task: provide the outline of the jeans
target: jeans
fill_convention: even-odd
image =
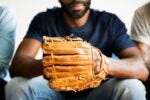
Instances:
[[[30,79],[19,77],[14,78],[6,85],[5,90],[6,100],[146,100],[145,95],[146,95],[145,88],[141,81],[140,81],[136,79],[126,79],[122,80],[120,79],[112,78],[105,82],[97,88],[93,89],[92,90],[89,94],[82,97],[75,98],[71,97],[67,97],[67,95],[64,95],[57,91],[55,91],[49,88],[47,80],[43,79],[42,75],[38,77]]]
[[[15,40],[16,24],[16,18],[15,14],[13,10],[5,6],[1,5],[0,6],[0,78],[2,78],[3,79],[6,75],[6,71],[9,66],[9,64],[13,55],[15,44]]]

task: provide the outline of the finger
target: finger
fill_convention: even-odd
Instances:
[[[92,60],[92,56],[90,55],[53,55],[51,56],[47,56],[43,57],[43,62],[44,66],[59,65],[92,65],[93,64]]]

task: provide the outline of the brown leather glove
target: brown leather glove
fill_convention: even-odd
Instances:
[[[107,75],[106,65],[107,67],[106,61],[107,57],[103,55],[101,51],[94,47],[89,43],[85,41],[84,41],[80,38],[72,38],[68,36],[66,37],[48,37],[44,36],[44,40],[43,47],[42,45],[44,55],[43,58],[44,74],[45,78],[49,80],[49,87],[55,90],[60,91],[79,91],[90,88],[94,88],[100,85],[101,81],[106,79]]]

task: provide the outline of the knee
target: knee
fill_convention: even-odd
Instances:
[[[126,89],[132,91],[136,92],[135,91],[137,90],[138,91],[143,91],[144,93],[145,89],[144,85],[140,80],[134,79],[125,79],[127,80],[123,80],[119,82],[119,89]]]
[[[6,100],[18,100],[23,99],[19,96],[23,95],[21,96],[24,98],[26,97],[23,97],[24,92],[23,91],[24,87],[25,89],[24,85],[25,87],[24,83],[27,79],[21,77],[17,77],[15,78],[14,78],[6,84],[5,89],[5,96]],[[26,100],[25,98],[24,100]]]
[[[55,95],[54,91],[53,91],[48,87],[47,82],[47,81],[42,78],[44,77],[38,76],[40,77],[36,77],[31,79],[24,78],[22,77],[18,77],[14,78],[9,82],[8,83],[5,88],[6,100],[37,100],[34,98],[49,98],[53,97],[53,93]]]
[[[47,86],[48,88],[47,83],[47,81],[45,80],[40,76],[41,77],[38,77],[31,79],[20,77],[13,78],[10,82],[9,81],[5,88],[6,93],[8,90],[8,92],[14,90],[12,91],[23,93],[21,92],[27,93],[25,92],[40,91],[39,89],[44,88]],[[37,89],[39,90],[36,90]]]
[[[116,88],[115,89],[116,91],[120,91],[120,93],[123,93],[121,94],[126,95],[132,97],[144,97],[146,95],[146,91],[144,85],[140,80],[134,79],[128,79],[124,80],[121,80],[121,81],[116,84],[118,84]]]
[[[14,78],[6,84],[5,89],[5,91],[9,91],[8,92],[13,90],[20,89],[23,87],[23,81],[27,80],[25,78],[17,77],[15,78]]]

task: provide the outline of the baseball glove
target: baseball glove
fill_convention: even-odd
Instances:
[[[80,38],[73,38],[69,36],[65,37],[48,37],[44,36],[44,42],[42,47],[44,55],[43,57],[44,77],[49,80],[49,87],[55,90],[60,91],[79,91],[90,88],[94,88],[100,85],[101,81],[106,79],[107,75],[106,65],[107,66],[106,60],[106,56],[104,56],[101,52],[101,51],[94,47],[89,43],[85,41],[84,41]],[[96,70],[99,70],[97,73]],[[96,52],[98,53],[93,53]]]

